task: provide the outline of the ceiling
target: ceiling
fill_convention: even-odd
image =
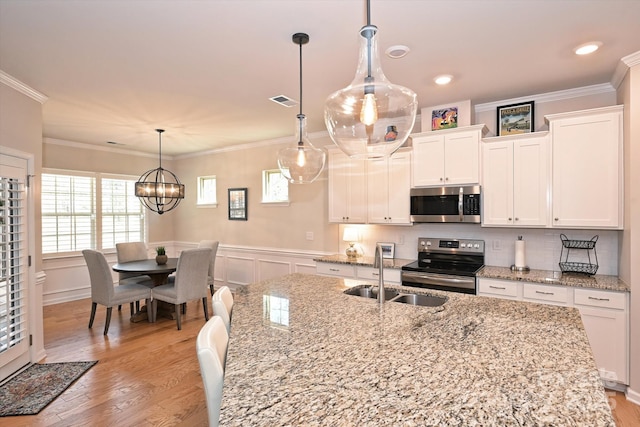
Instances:
[[[154,129],[163,127],[163,153],[174,156],[246,143],[292,137],[299,106],[287,108],[268,99],[282,94],[299,101],[299,48],[290,38],[296,32],[308,33],[311,41],[303,47],[303,107],[311,133],[325,131],[323,111],[325,97],[351,83],[357,66],[359,30],[366,22],[365,0],[145,0],[129,1],[115,0],[0,0],[0,70],[48,97],[43,105],[44,137],[105,146],[109,140],[121,149],[157,153],[158,139]],[[478,104],[610,82],[620,59],[640,50],[640,0],[492,0],[371,0],[371,23],[377,26],[383,70],[390,81],[410,88],[417,93],[420,108],[468,99]],[[590,56],[577,57],[572,48],[591,40],[602,41],[602,48]],[[411,51],[402,59],[385,58],[384,51],[392,45],[407,45]],[[455,76],[449,86],[437,86],[432,79],[443,72]]]

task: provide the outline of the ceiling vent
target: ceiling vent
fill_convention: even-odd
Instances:
[[[298,102],[284,95],[280,95],[269,98],[270,100],[286,107],[292,107],[298,104]]]

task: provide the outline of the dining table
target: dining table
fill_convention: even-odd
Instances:
[[[151,285],[154,287],[167,283],[169,275],[177,270],[178,258],[168,258],[166,264],[158,264],[155,259],[149,259],[132,261],[117,263],[113,265],[112,269],[117,272],[122,273],[136,273],[142,275],[148,275],[151,279]],[[173,304],[168,304],[158,300],[158,313],[160,316],[175,320],[175,308]],[[139,322],[148,319],[147,306],[142,306],[139,311],[131,316],[131,322]]]

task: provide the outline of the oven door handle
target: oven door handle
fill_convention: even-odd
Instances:
[[[460,222],[463,222],[464,218],[463,204],[464,196],[464,191],[463,187],[460,187],[459,190],[458,206],[458,210]]]
[[[476,283],[474,277],[463,277],[446,276],[434,274],[424,273],[416,273],[414,272],[408,273],[404,272],[402,276],[408,279],[412,278],[419,279],[429,280],[432,284],[448,286],[449,285]]]

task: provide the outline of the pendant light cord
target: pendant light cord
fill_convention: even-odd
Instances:
[[[163,170],[162,169],[162,164],[161,166],[162,159],[161,152],[162,148],[162,133],[165,131],[162,129],[156,129],[156,130],[159,134],[159,169]]]
[[[305,144],[302,139],[303,116],[303,95],[302,72],[302,49],[303,41],[301,38],[298,42],[299,46],[299,82],[300,104],[299,115],[296,117],[298,118],[299,136],[298,146],[301,147]]]

